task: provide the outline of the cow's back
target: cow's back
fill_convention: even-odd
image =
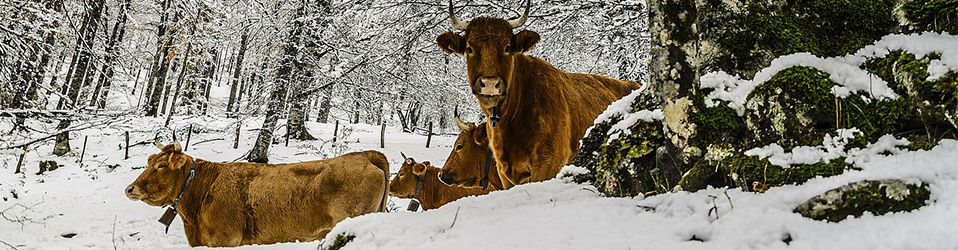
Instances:
[[[384,169],[389,169],[382,153],[371,151],[348,154],[324,160],[289,164],[266,165],[258,175],[250,178],[249,197],[246,204],[250,209],[253,228],[249,235],[256,243],[282,242],[294,240],[307,241],[321,239],[337,223],[343,219],[381,210],[386,184]]]

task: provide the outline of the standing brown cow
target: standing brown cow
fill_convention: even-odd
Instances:
[[[461,36],[453,32],[446,32],[437,37],[437,44],[446,53],[455,53],[466,57],[468,82],[484,113],[491,121],[502,120],[496,125],[487,127],[492,148],[505,189],[514,185],[553,178],[578,150],[578,141],[597,116],[612,102],[639,88],[640,83],[614,79],[596,75],[568,73],[561,71],[542,59],[525,55],[541,38],[538,34],[527,29],[513,34],[513,30],[526,22],[531,1],[527,1],[525,13],[516,20],[506,20],[490,17],[479,17],[467,22],[460,21],[455,17],[451,0],[449,11],[451,26],[466,33]]]
[[[389,164],[383,154],[375,151],[358,152],[324,160],[289,164],[235,163],[216,163],[193,158],[183,153],[179,142],[164,146],[157,143],[162,152],[149,156],[147,167],[135,181],[127,187],[126,194],[132,201],[140,200],[152,206],[163,206],[177,204],[173,207],[181,216],[189,246],[235,246],[251,244],[270,244],[279,242],[310,241],[323,238],[335,224],[346,218],[385,210]]]
[[[389,194],[399,198],[414,198],[420,201],[424,210],[434,209],[463,197],[485,194],[495,190],[492,186],[485,189],[476,187],[469,188],[445,185],[439,181],[438,176],[440,169],[432,166],[428,161],[419,164],[410,158],[406,158],[400,170],[390,183]]]

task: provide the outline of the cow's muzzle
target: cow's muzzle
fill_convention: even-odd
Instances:
[[[438,178],[440,182],[448,186],[452,186],[456,184],[451,174],[447,173],[444,173],[447,171],[440,171],[439,175],[438,173]]]
[[[498,77],[480,77],[477,81],[479,88],[478,94],[483,95],[494,96],[503,94],[503,81]]]
[[[131,184],[125,189],[125,193],[128,198],[134,201],[140,200],[143,198],[143,194],[140,191],[135,185]]]

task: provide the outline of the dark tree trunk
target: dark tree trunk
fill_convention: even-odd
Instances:
[[[242,66],[246,49],[248,45],[249,35],[247,32],[244,32],[241,38],[239,50],[238,54],[236,58],[235,68],[233,72],[232,82],[231,89],[227,105],[227,113],[239,111],[238,106],[240,106],[235,102],[238,102],[237,91],[240,84],[240,78]],[[234,109],[234,104],[237,108]],[[239,90],[242,91],[241,87]],[[240,95],[241,98],[241,92]]]
[[[156,117],[160,114],[159,110],[163,92],[166,81],[167,75],[172,58],[171,53],[173,49],[173,43],[174,37],[173,32],[169,32],[170,26],[167,22],[170,19],[169,14],[170,5],[172,0],[165,0],[162,6],[162,10],[163,14],[158,28],[157,37],[159,38],[158,51],[155,56],[156,60],[151,77],[148,98],[148,102],[146,108],[146,115]],[[179,20],[180,16],[178,13],[173,15],[174,17],[172,22],[175,23]]]
[[[192,47],[192,43],[188,42],[186,50],[180,64],[181,70],[180,74],[177,79],[174,94],[172,98],[172,103],[164,125],[168,127],[172,116],[175,114],[176,101],[179,97],[182,83],[187,72],[189,68],[187,66],[189,59]]]
[[[323,123],[327,123],[331,107],[332,92],[331,90],[327,90],[324,98],[320,105],[319,111],[317,113],[317,122]]]
[[[102,86],[102,91],[98,90],[93,93],[93,103],[100,109],[104,108],[107,100],[112,83],[112,79],[114,74],[115,62],[117,55],[116,48],[118,44],[122,42],[125,32],[125,25],[127,18],[127,10],[129,7],[131,0],[125,0],[121,3],[117,21],[116,21],[112,30],[112,34],[106,48],[106,57],[104,63],[104,71],[99,80],[98,85]]]

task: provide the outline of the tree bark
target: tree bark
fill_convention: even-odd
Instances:
[[[238,112],[238,105],[237,90],[240,84],[240,78],[242,66],[246,49],[248,45],[249,36],[248,32],[244,32],[241,38],[238,54],[236,57],[236,62],[235,67],[233,73],[231,89],[230,94],[227,105],[227,113],[234,112]],[[234,109],[234,105],[237,107]],[[239,95],[241,98],[241,93]]]
[[[165,122],[164,126],[168,127],[172,116],[174,115],[176,106],[175,104],[180,94],[180,90],[185,76],[188,69],[187,65],[191,52],[192,47],[192,43],[188,42],[186,50],[180,64],[182,68],[180,74],[177,79],[174,94],[172,98],[172,104],[170,104],[170,109]]]
[[[95,91],[93,94],[93,103],[100,109],[104,108],[107,100],[112,83],[112,79],[114,74],[115,63],[117,56],[116,48],[118,44],[122,42],[125,32],[125,25],[127,18],[127,13],[131,0],[125,0],[121,3],[118,15],[118,19],[114,25],[111,36],[106,48],[106,58],[104,64],[105,69],[98,82],[102,89],[101,91]]]

